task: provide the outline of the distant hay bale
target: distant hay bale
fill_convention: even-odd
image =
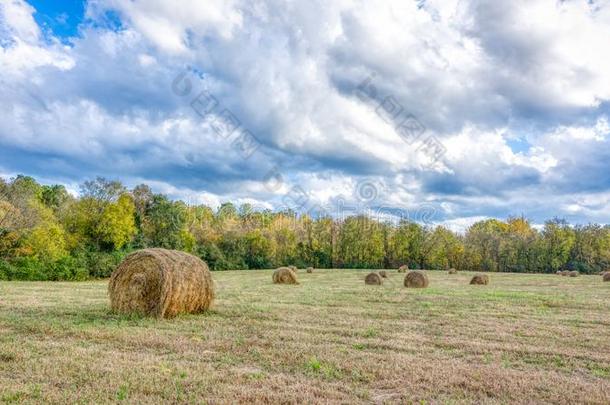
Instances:
[[[140,250],[128,255],[112,274],[109,283],[108,289],[112,310],[119,313],[134,313],[161,318],[169,318],[181,313],[197,313],[207,310],[210,306],[214,298],[214,287],[211,274],[206,263],[196,257],[184,252],[156,248]]]
[[[557,270],[556,275],[562,275],[562,271],[558,271]]]
[[[603,277],[603,281],[606,282],[610,282],[610,272],[606,272],[606,273]]]
[[[299,284],[297,278],[296,273],[289,267],[280,267],[274,271],[272,277],[273,283],[278,284]]]
[[[577,277],[579,276],[579,272],[577,271],[570,271],[569,274],[570,277]]]
[[[489,276],[485,274],[477,274],[471,279],[470,284],[473,285],[488,285],[489,283]]]
[[[377,272],[379,273],[379,275],[384,278],[388,278],[388,274],[385,270],[381,270]]]
[[[398,273],[406,273],[409,269],[407,265],[401,265],[398,269]]]
[[[408,272],[405,277],[404,282],[404,286],[410,288],[425,288],[429,286],[429,281],[427,275],[423,271],[416,270]]]
[[[448,270],[448,274],[457,274],[458,271],[454,268],[452,268]]]
[[[568,276],[570,272],[566,270],[562,271],[561,270],[561,275],[564,276]]]
[[[313,269],[314,271],[313,267],[308,267],[306,270],[307,273],[313,273]]]
[[[368,285],[381,285],[383,282],[382,276],[379,273],[375,272],[370,272],[365,278],[365,284]]]

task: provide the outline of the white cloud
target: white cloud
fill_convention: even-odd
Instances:
[[[241,27],[242,19],[240,12],[235,9],[234,0],[208,0],[204,2],[193,0],[182,1],[178,3],[170,1],[156,0],[138,0],[129,2],[118,0],[94,0],[89,3],[88,14],[95,19],[105,10],[110,9],[117,10],[130,25],[162,50],[171,53],[185,53],[190,50],[191,40],[201,41],[209,34],[215,34],[226,39],[231,39],[233,30]],[[195,39],[188,38],[193,34],[197,35]]]
[[[314,204],[333,204],[340,197],[357,206],[354,190],[362,179],[371,179],[378,188],[377,205],[412,211],[424,204],[433,205],[450,226],[463,227],[470,219],[530,212],[538,222],[555,214],[602,221],[610,182],[608,105],[610,101],[609,3],[531,1],[499,2],[427,0],[423,2],[390,0],[373,3],[353,0],[300,2],[221,0],[198,2],[92,0],[87,3],[87,18],[69,47],[52,36],[43,35],[32,16],[33,8],[23,1],[7,0],[0,3],[0,76],[4,89],[0,99],[0,146],[4,147],[3,171],[40,173],[43,158],[62,180],[72,173],[75,181],[98,174],[154,183],[173,196],[189,196],[215,206],[228,199],[278,206],[294,185],[302,186]],[[378,97],[390,97],[427,127],[423,137],[435,136],[448,151],[442,159],[434,163],[417,142],[410,145],[402,139],[394,123],[375,112],[380,100],[364,102],[355,95],[356,86],[372,72]],[[190,100],[205,87],[261,141],[260,151],[246,160],[189,107]],[[190,95],[182,98],[171,93],[170,82],[188,65],[201,76]],[[279,166],[287,182],[277,190],[270,190],[260,181],[272,166]],[[100,23],[108,10],[121,17],[121,29],[111,29]],[[526,147],[515,149],[513,141],[522,139]]]
[[[475,216],[471,217],[467,217],[452,219],[445,220],[440,222],[437,222],[436,225],[441,225],[454,232],[461,233],[461,234],[465,233],[468,228],[475,223],[484,220],[489,219],[489,217],[483,216]]]
[[[74,65],[74,61],[66,53],[66,49],[56,42],[49,44],[44,43],[41,37],[41,32],[32,15],[35,10],[23,0],[5,0],[0,5],[0,45],[0,66],[2,66],[3,74],[7,76],[27,77],[33,69],[45,66],[53,66],[61,70],[71,69]],[[32,81],[32,76],[27,78]]]

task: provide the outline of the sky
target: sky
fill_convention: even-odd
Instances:
[[[0,0],[0,175],[7,178],[20,174],[33,176],[44,183],[62,183],[75,192],[83,181],[100,176],[123,181],[128,187],[147,182],[154,190],[191,204],[251,203],[256,209],[291,209],[312,214],[346,215],[367,212],[385,219],[408,218],[461,230],[479,219],[524,215],[536,225],[557,216],[573,223],[610,222],[610,1],[544,0],[480,1],[476,0],[285,1],[263,0],[196,1],[142,0],[36,1]]]

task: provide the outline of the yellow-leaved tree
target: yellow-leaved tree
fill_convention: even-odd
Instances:
[[[132,197],[128,194],[123,194],[114,202],[108,203],[104,208],[96,228],[96,232],[101,242],[112,245],[116,249],[120,249],[133,239],[137,231],[134,218],[135,210],[135,205]]]
[[[55,261],[67,255],[65,230],[57,221],[51,209],[44,206],[38,202],[30,202],[37,212],[39,220],[37,224],[27,232],[22,244],[20,254],[35,257],[42,261]]]

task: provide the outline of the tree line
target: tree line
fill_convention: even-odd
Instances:
[[[125,255],[136,249],[155,247],[182,250],[196,255],[206,261],[212,270],[273,268],[281,265],[312,266],[320,268],[393,268],[406,263],[410,268],[441,269],[453,268],[478,271],[551,273],[565,268],[592,274],[610,268],[610,226],[595,224],[573,226],[558,218],[548,220],[539,231],[525,217],[511,217],[504,221],[489,219],[475,223],[461,235],[441,226],[427,226],[404,219],[396,223],[379,221],[362,214],[340,219],[325,217],[315,218],[290,211],[254,210],[250,204],[236,205],[226,202],[216,210],[204,205],[189,205],[152,192],[149,186],[142,184],[130,190],[119,182],[100,178],[82,183],[79,197],[74,197],[61,185],[41,185],[33,178],[21,175],[7,181],[0,179],[0,279],[35,280],[79,280],[108,277]]]

